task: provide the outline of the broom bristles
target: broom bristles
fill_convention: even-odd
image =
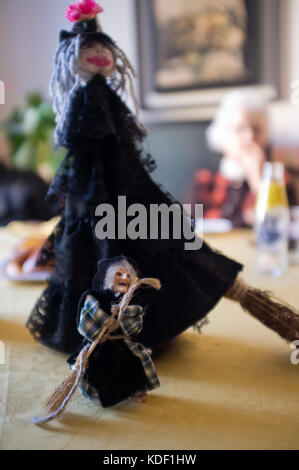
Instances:
[[[266,326],[278,333],[281,337],[289,342],[299,339],[299,315],[297,310],[278,298],[271,292],[262,290],[248,286],[241,278],[238,278],[225,296],[230,299],[239,302],[243,309],[257,319]]]
[[[74,386],[78,373],[77,369],[72,369],[64,380],[59,386],[47,399],[45,403],[45,407],[48,411],[50,413],[54,411],[61,406],[62,403],[65,398],[70,392]]]
[[[289,342],[293,342],[294,340],[299,339],[299,316],[292,308],[280,301],[279,302],[275,301],[271,293],[267,291],[262,291],[258,289],[250,288],[240,303],[244,310],[249,312],[266,326],[277,332],[281,337]]]
[[[61,415],[77,389],[82,379],[87,366],[88,358],[88,354],[89,348],[87,345],[81,352],[78,357],[75,364],[72,369],[63,381],[59,386],[48,398],[45,403],[45,405],[48,411],[48,416],[41,418],[36,417],[31,420],[35,424],[42,424],[48,422],[53,419]]]

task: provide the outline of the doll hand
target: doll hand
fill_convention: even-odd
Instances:
[[[116,321],[114,317],[109,317],[105,323],[105,327],[108,328],[117,326],[116,325]]]
[[[117,317],[118,315],[118,309],[117,305],[113,305],[111,308],[111,314],[113,317]]]

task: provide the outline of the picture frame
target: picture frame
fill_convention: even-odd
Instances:
[[[208,120],[212,117],[220,101],[226,92],[233,88],[246,87],[253,87],[259,90],[268,100],[277,97],[278,83],[278,59],[276,55],[279,38],[279,0],[226,0],[227,12],[223,0],[136,0],[136,14],[138,30],[140,91],[143,120],[147,123],[163,121],[185,121]],[[223,38],[228,45],[235,43],[239,47],[226,48],[221,45]],[[211,34],[200,37],[200,31],[204,26]],[[234,5],[239,13],[234,15]],[[196,37],[199,36],[198,42],[193,46]],[[238,60],[229,60],[236,55]],[[230,69],[226,64],[231,63]]]

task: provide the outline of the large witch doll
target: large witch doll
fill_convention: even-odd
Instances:
[[[160,279],[163,288],[149,299],[149,313],[144,320],[141,338],[143,345],[151,348],[174,337],[205,317],[223,296],[239,302],[243,308],[289,341],[299,338],[299,318],[290,307],[272,300],[270,294],[247,286],[239,275],[242,265],[215,251],[204,242],[199,250],[186,250],[184,238],[159,236],[152,238],[140,237],[136,239],[110,236],[100,240],[96,235],[96,208],[102,204],[108,204],[117,210],[118,196],[126,196],[127,206],[138,203],[150,211],[151,204],[170,207],[174,202],[171,196],[153,181],[149,173],[151,161],[143,156],[142,145],[144,130],[119,96],[128,88],[137,107],[132,81],[135,73],[127,57],[111,38],[103,33],[95,18],[102,9],[92,0],[83,0],[69,7],[67,15],[75,24],[71,32],[61,31],[51,88],[57,124],[56,131],[56,143],[67,148],[67,154],[52,182],[48,195],[60,209],[61,220],[41,251],[39,263],[54,261],[55,269],[48,286],[36,304],[28,321],[28,327],[35,338],[44,344],[62,352],[72,353],[81,342],[76,323],[77,306],[82,293],[92,285],[92,280],[97,270],[97,264],[101,259],[124,255],[135,260],[139,266],[142,275]]]

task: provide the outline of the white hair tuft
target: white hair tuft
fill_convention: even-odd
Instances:
[[[130,263],[126,260],[121,260],[111,264],[107,270],[104,283],[104,289],[112,289],[114,284],[114,278],[115,274],[118,269],[122,268],[126,269],[129,273],[132,281],[137,277],[137,273],[136,271]]]
[[[244,89],[242,90],[234,90],[226,94],[222,100],[214,119],[207,129],[206,132],[206,136],[208,144],[211,150],[218,152],[222,152],[223,148],[223,143],[226,139],[228,123],[235,112],[239,110],[243,110],[251,112],[257,112],[266,113],[268,101],[264,97],[262,94],[255,90],[249,89]]]

